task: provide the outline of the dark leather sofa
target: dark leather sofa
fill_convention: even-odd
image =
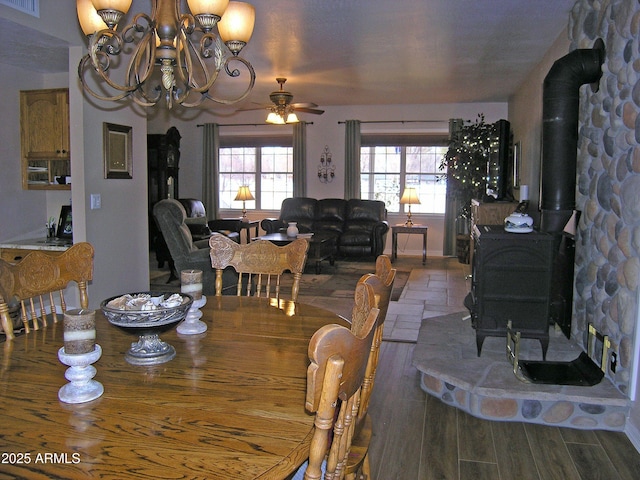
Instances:
[[[286,198],[282,203],[279,219],[264,219],[261,223],[261,227],[267,233],[274,233],[285,230],[289,222],[296,222],[300,233],[312,232],[316,235],[330,235],[336,237],[336,255],[343,257],[357,256],[376,257],[383,253],[389,226],[386,220],[386,210],[384,202],[375,200],[349,199],[317,199],[305,197]]]

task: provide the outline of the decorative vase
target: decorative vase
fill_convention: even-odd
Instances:
[[[297,237],[299,231],[297,227],[297,222],[289,222],[286,232],[288,237]]]

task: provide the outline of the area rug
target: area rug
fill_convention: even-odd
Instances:
[[[300,295],[306,297],[343,298],[352,298],[356,284],[363,274],[375,272],[375,263],[371,261],[343,261],[336,261],[334,265],[324,265],[321,274],[315,274],[315,266],[308,267],[302,276],[300,284]],[[178,292],[180,288],[180,279],[174,279],[168,282],[170,275],[167,265],[164,269],[158,269],[155,262],[150,263],[150,290],[155,291],[165,291]],[[395,302],[399,298],[411,272],[411,267],[402,267],[397,269],[391,300]],[[291,274],[285,274],[282,280],[282,287],[290,286],[292,279]],[[329,304],[327,308],[331,309]]]

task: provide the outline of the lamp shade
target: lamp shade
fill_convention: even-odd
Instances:
[[[208,15],[215,15],[219,17],[222,17],[229,3],[229,0],[187,0],[187,3],[191,12],[194,16],[203,14]]]
[[[83,32],[86,36],[92,35],[96,32],[107,28],[106,24],[98,14],[91,0],[77,0],[77,14],[80,25]]]
[[[131,6],[132,0],[93,0],[92,2],[96,10],[115,10],[126,14]]]
[[[278,114],[277,113],[272,111],[268,115],[266,121],[266,123],[275,124],[284,124],[285,122],[283,118]]]
[[[287,124],[292,123],[298,123],[299,121],[296,114],[293,112],[292,112],[288,114],[286,122]]]
[[[230,42],[241,42],[248,43],[252,35],[255,22],[255,8],[251,5],[245,2],[231,1],[228,6],[222,18],[218,23],[218,31],[222,39],[225,43]]]
[[[417,193],[417,189],[413,187],[407,187],[404,191],[400,200],[400,204],[419,204],[421,203]]]
[[[239,189],[235,198],[235,201],[244,201],[255,200],[255,199],[247,185],[244,185],[239,187]]]

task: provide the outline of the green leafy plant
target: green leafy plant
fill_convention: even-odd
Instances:
[[[456,198],[460,204],[459,216],[470,219],[470,203],[473,198],[481,198],[486,194],[487,169],[491,142],[495,132],[494,124],[486,124],[484,114],[480,113],[475,122],[464,121],[457,132],[452,132],[448,151],[444,156],[439,167],[443,171],[446,167],[447,195]]]

